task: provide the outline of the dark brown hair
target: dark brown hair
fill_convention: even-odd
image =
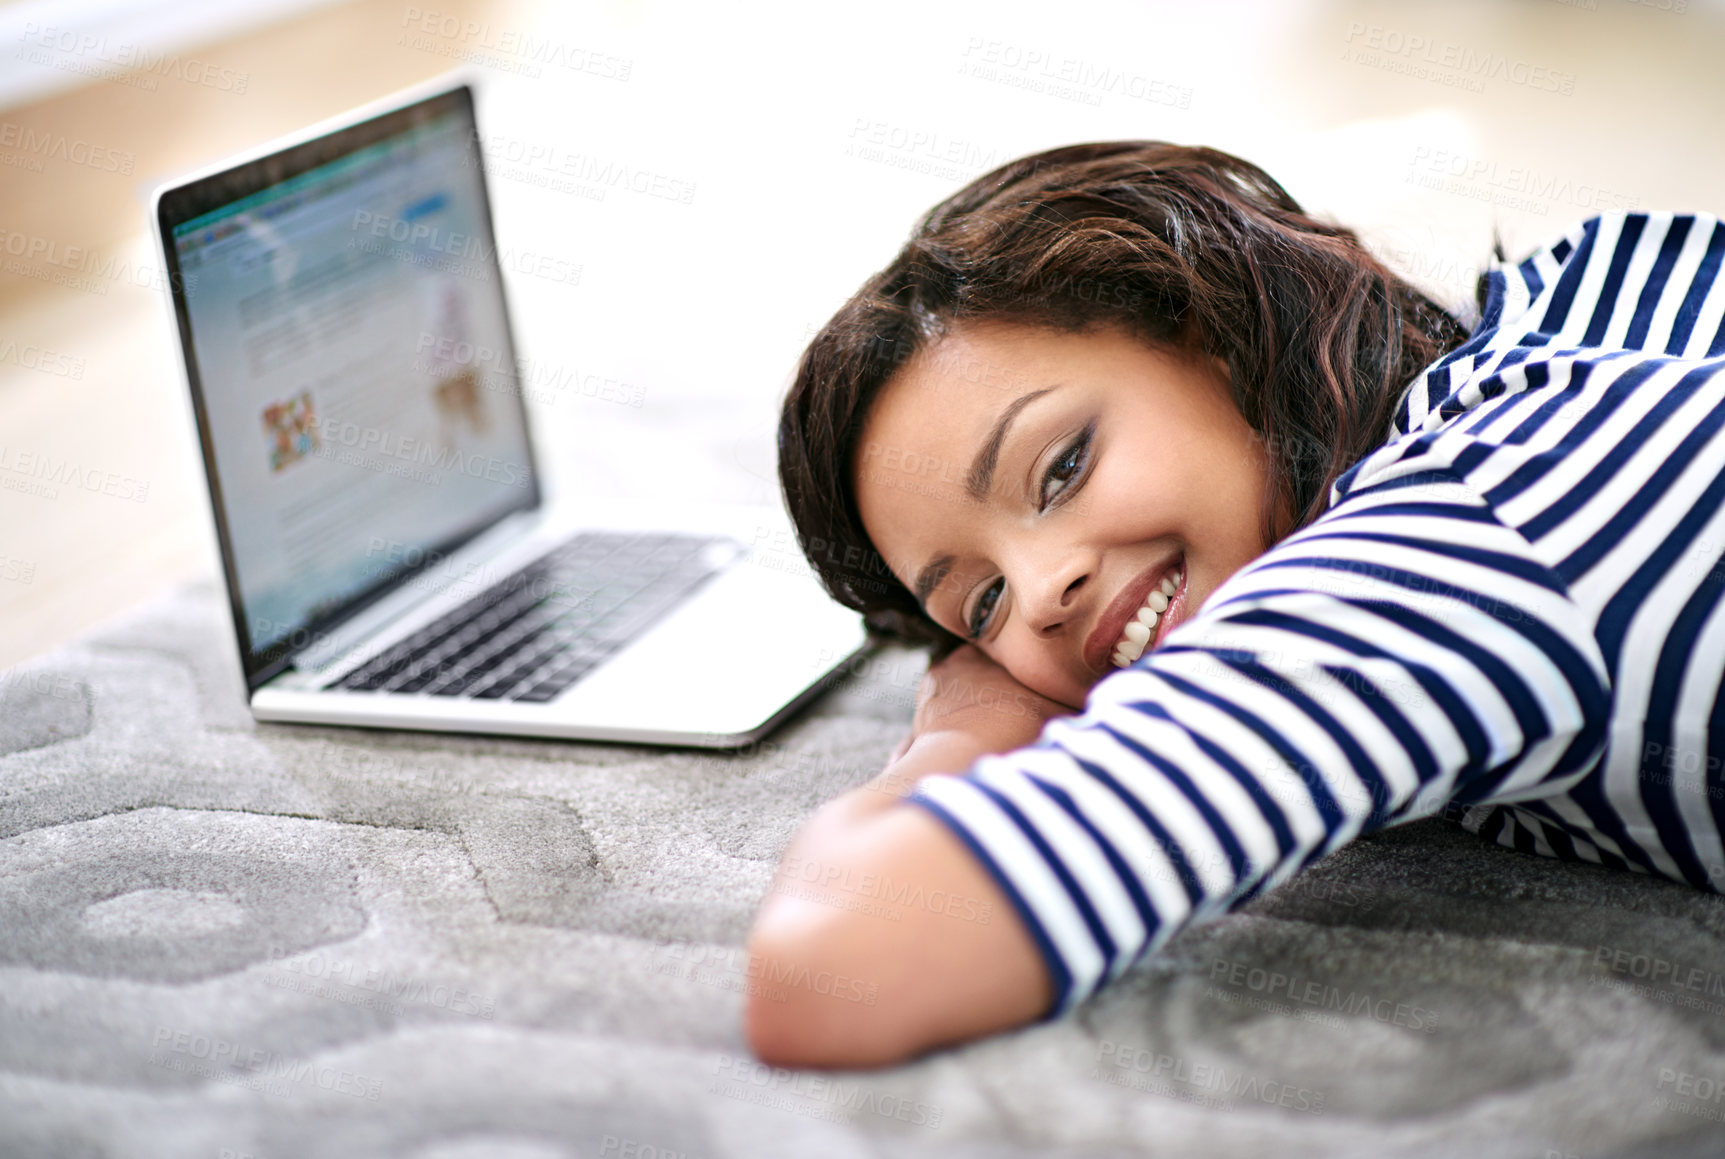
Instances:
[[[1076,330],[1098,325],[1122,325],[1150,344],[1220,356],[1229,367],[1235,402],[1266,448],[1269,468],[1263,515],[1267,543],[1312,521],[1324,510],[1333,481],[1386,437],[1400,393],[1431,361],[1466,338],[1462,324],[1375,259],[1349,229],[1312,219],[1264,170],[1218,150],[1140,140],[1068,146],[1025,157],[980,177],[926,214],[894,261],[867,281],[814,338],[804,353],[780,417],[779,478],[803,550],[835,599],[864,613],[872,627],[903,637],[950,645],[956,638],[933,622],[876,552],[861,522],[854,492],[854,456],[870,406],[897,368],[956,323],[992,320]],[[1292,514],[1292,526],[1277,528],[1277,506]]]

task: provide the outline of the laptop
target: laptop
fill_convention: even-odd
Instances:
[[[782,511],[630,505],[543,494],[503,289],[469,81],[457,77],[407,92],[157,190],[152,205],[251,710],[258,720],[539,736],[719,748],[753,743],[820,691],[867,642],[861,618],[830,600],[798,557]]]

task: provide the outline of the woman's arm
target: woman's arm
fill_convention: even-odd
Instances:
[[[877,1010],[821,997],[820,984],[775,1006],[765,996],[751,1001],[751,1042],[774,1062],[876,1064],[1071,1008],[1189,925],[1221,916],[1364,833],[1436,812],[1447,803],[1486,804],[1560,794],[1594,768],[1605,742],[1612,694],[1601,648],[1563,579],[1460,478],[1387,456],[1383,480],[1356,479],[1353,492],[1324,520],[1286,539],[1219,589],[1201,613],[1091,693],[1083,716],[1053,721],[1036,745],[978,761],[961,776],[921,767],[909,806],[852,805],[864,819],[812,832],[793,847],[844,891],[837,904],[877,896],[845,871],[918,875],[912,884],[972,891],[993,906],[989,925],[908,909],[900,922],[819,902],[763,909],[755,950],[770,971],[774,956],[852,972],[878,990]]]
[[[763,1061],[786,1066],[870,1066],[894,1063],[939,1045],[973,1038],[1031,1021],[1049,1009],[1053,993],[1042,957],[996,882],[950,829],[924,810],[901,802],[924,774],[964,772],[981,755],[1006,752],[1035,740],[1047,718],[1070,710],[1028,691],[974,648],[966,646],[933,668],[924,681],[909,743],[876,779],[828,803],[803,826],[788,848],[750,937],[752,988],[745,1021],[750,1044]]]
[[[1613,711],[1608,669],[1588,614],[1571,595],[1566,581],[1462,479],[1403,448],[1391,448],[1321,520],[1281,542],[1218,588],[1197,616],[1170,631],[1157,648],[1093,688],[1082,717],[1052,722],[1037,746],[979,762],[966,776],[926,776],[912,796],[975,849],[1023,918],[1050,972],[1056,1013],[1067,1012],[1188,926],[1222,916],[1363,834],[1460,805],[1524,801],[1563,794],[1597,766]]]

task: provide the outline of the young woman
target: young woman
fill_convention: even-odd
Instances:
[[[990,172],[928,214],[902,252],[832,319],[807,350],[781,417],[781,481],[804,544],[830,591],[884,629],[938,646],[908,741],[880,779],[822,808],[795,838],[750,939],[760,972],[790,984],[789,1000],[750,999],[747,1033],[762,1058],[786,1065],[873,1065],[1067,1011],[1190,923],[1224,914],[1364,832],[1443,811],[1486,838],[1524,850],[1725,888],[1725,600],[1725,327],[1725,227],[1699,215],[1597,217],[1526,260],[1488,272],[1473,333],[1373,259],[1349,231],[1315,221],[1258,168],[1217,151],[1127,141],[1052,150]]]

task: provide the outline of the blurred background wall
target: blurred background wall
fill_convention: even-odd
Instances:
[[[32,0],[0,4],[0,667],[34,656],[179,581],[218,574],[199,461],[146,222],[147,195],[164,180],[461,64],[476,75],[500,241],[556,257],[559,276],[508,279],[518,341],[530,363],[565,386],[531,401],[552,481],[614,495],[774,503],[774,411],[803,342],[862,279],[888,259],[919,213],[973,176],[1027,151],[1082,140],[1142,136],[1215,145],[1263,165],[1309,208],[1358,228],[1384,258],[1446,303],[1463,304],[1496,235],[1514,257],[1605,209],[1724,210],[1725,3],[1720,0],[1220,0],[1210,3],[747,3],[519,0],[323,0]]]

